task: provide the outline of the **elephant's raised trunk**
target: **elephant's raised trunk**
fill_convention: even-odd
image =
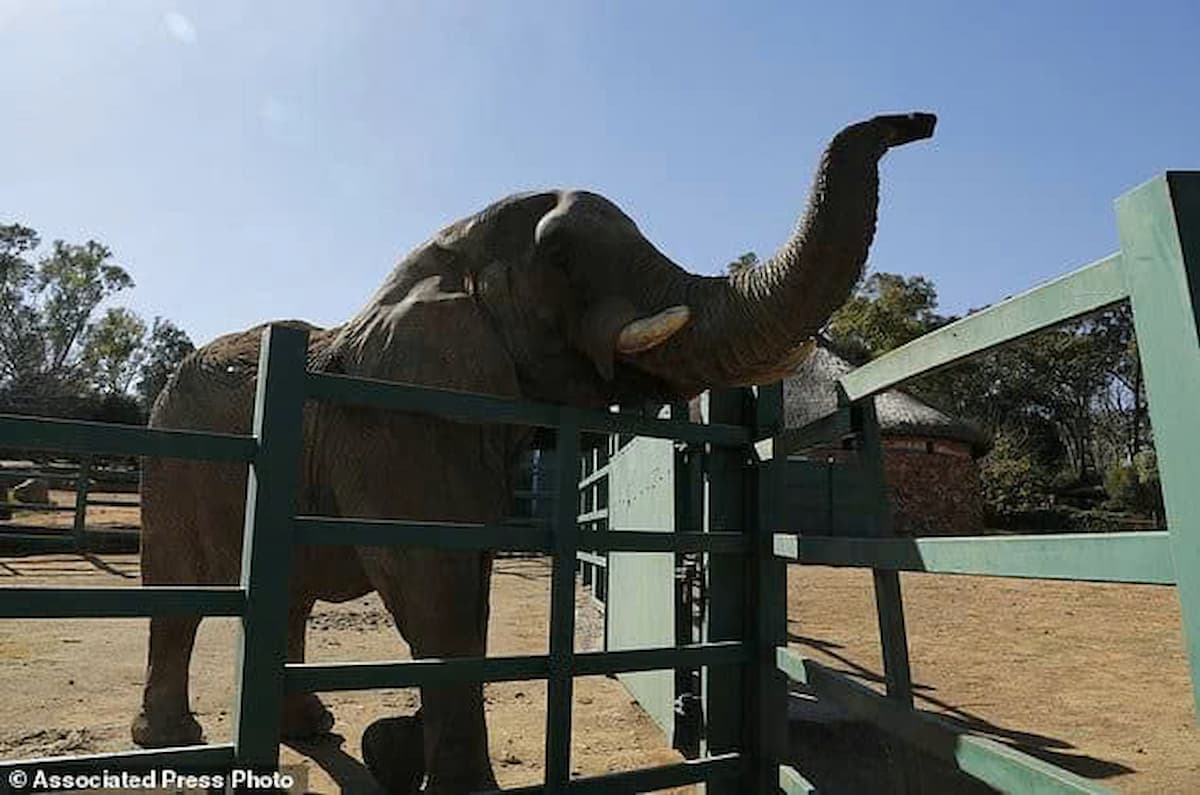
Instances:
[[[677,300],[692,310],[689,324],[664,345],[630,358],[640,367],[663,374],[683,393],[694,393],[712,385],[768,383],[788,374],[803,354],[804,344],[846,299],[862,273],[875,230],[878,195],[878,161],[888,148],[932,136],[937,117],[917,112],[909,115],[882,116],[848,127],[835,137],[823,155],[805,212],[793,236],[763,265],[738,272],[726,278],[681,275]]]

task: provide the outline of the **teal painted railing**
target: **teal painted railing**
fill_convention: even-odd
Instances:
[[[574,650],[574,574],[579,551],[705,551],[716,559],[761,550],[762,565],[776,571],[767,526],[759,523],[753,537],[742,531],[753,524],[743,516],[728,531],[709,533],[606,533],[578,529],[579,472],[560,462],[579,462],[580,433],[616,433],[682,440],[728,450],[741,463],[764,424],[703,424],[586,410],[306,371],[307,333],[291,327],[268,327],[263,334],[252,436],[246,437],[0,416],[0,442],[7,446],[82,454],[118,454],[249,462],[241,583],[236,587],[0,588],[0,618],[75,617],[143,617],[170,612],[241,617],[233,743],[228,744],[0,763],[0,771],[37,766],[46,770],[143,769],[167,765],[183,769],[212,769],[236,765],[266,770],[278,764],[282,699],[286,691],[324,691],[419,686],[456,681],[548,680],[545,783],[519,792],[619,792],[728,780],[732,792],[746,792],[750,776],[776,778],[779,755],[765,752],[767,740],[743,740],[741,710],[727,713],[726,734],[736,739],[702,760],[573,781],[569,776],[573,677],[650,670],[707,666],[750,670],[747,681],[761,683],[758,696],[780,706],[770,727],[761,722],[750,736],[783,739],[785,688],[775,669],[774,650],[783,637],[782,613],[768,638],[753,627],[746,636],[687,646],[576,654]],[[536,656],[405,660],[367,663],[286,663],[288,545],[298,544],[419,545],[423,547],[525,550],[553,555],[549,655]],[[306,400],[338,401],[479,422],[504,422],[549,428],[555,431],[554,513],[548,527],[400,521],[294,515],[302,437],[302,410]],[[739,464],[727,489],[740,492],[753,471]]]
[[[865,720],[1004,792],[1107,792],[1104,787],[995,742],[972,737],[931,716],[913,710],[905,630],[898,571],[1111,582],[1173,584],[1178,588],[1195,700],[1200,711],[1200,491],[1195,484],[1195,450],[1200,437],[1200,413],[1194,409],[1200,385],[1200,172],[1169,172],[1120,197],[1115,206],[1122,250],[1115,254],[923,336],[845,375],[840,381],[842,407],[835,413],[782,436],[785,451],[796,451],[855,434],[862,436],[861,456],[877,473],[882,465],[872,397],[893,386],[1050,327],[1128,300],[1131,305],[1146,384],[1168,522],[1166,532],[904,539],[892,537],[882,481],[875,485],[877,529],[871,537],[814,537],[795,532],[775,534],[775,555],[804,564],[869,568],[874,572],[887,686],[887,698],[782,646],[777,650],[779,668]],[[789,794],[810,791],[791,771],[779,783]],[[911,782],[911,769],[898,783]]]

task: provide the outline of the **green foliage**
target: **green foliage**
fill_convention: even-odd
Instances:
[[[727,264],[726,271],[731,275],[759,266],[760,261],[755,252],[746,252],[733,261]]]
[[[992,451],[983,459],[981,466],[981,482],[986,510],[993,516],[1001,516],[1043,509],[1050,505],[1045,485],[1047,473],[1031,450],[1027,439],[1020,438],[1016,432],[1006,430],[994,435]]]
[[[908,277],[886,273],[876,273],[868,277],[856,294],[832,316],[826,328],[827,335],[843,349],[873,357],[904,344],[944,324],[946,320],[936,313],[937,297],[933,283],[921,276]]]
[[[1138,474],[1133,466],[1114,461],[1106,471],[1104,480],[1105,491],[1108,496],[1107,507],[1116,510],[1132,510],[1136,507],[1138,500]]]
[[[1128,511],[1159,517],[1163,516],[1163,503],[1155,452],[1151,450],[1143,450],[1133,457],[1130,463],[1112,462],[1105,474],[1105,490],[1108,496],[1107,507],[1113,510]]]
[[[114,262],[110,249],[92,239],[79,246],[55,240],[49,253],[35,259],[41,241],[34,230],[17,224],[0,225],[0,411],[90,418],[99,413],[130,417],[130,407],[141,413],[167,377],[162,373],[178,363],[182,349],[192,347],[184,332],[159,318],[148,336],[145,322],[128,308],[110,307],[101,312],[104,302],[135,285],[125,268]],[[141,405],[130,392],[139,375],[137,396],[144,399]]]
[[[194,350],[194,345],[186,333],[172,322],[157,316],[144,348],[145,353],[136,387],[137,394],[142,404],[148,411],[159,393],[184,358]]]
[[[980,426],[995,438],[995,447],[982,463],[986,508],[994,518],[1038,511],[1061,514],[1054,497],[1069,494],[1072,501],[1087,509],[1102,500],[1100,475],[1115,472],[1116,462],[1129,462],[1151,446],[1142,381],[1130,309],[1122,306],[1039,333],[904,385],[907,391],[950,414]],[[852,298],[832,316],[825,332],[840,351],[866,359],[882,354],[956,319],[938,314],[935,284],[924,277],[877,273],[868,278]],[[1156,489],[1151,479],[1136,479],[1132,488],[1114,473],[1109,486],[1120,493],[1116,500],[1133,512],[1154,512]]]
[[[125,307],[109,308],[100,319],[88,325],[84,338],[81,364],[90,377],[94,389],[103,395],[116,395],[126,393],[141,366],[145,354],[143,340],[146,334],[146,325],[140,317]]]
[[[77,352],[76,344],[85,330],[90,317],[103,300],[135,285],[132,279],[122,267],[111,262],[111,251],[95,241],[89,241],[82,246],[68,245],[61,241],[54,241],[52,254],[42,260],[37,270],[36,285],[39,299],[43,334],[49,346],[49,371],[60,373],[70,357]]]

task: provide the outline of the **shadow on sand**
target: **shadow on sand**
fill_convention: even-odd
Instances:
[[[897,751],[897,744],[872,726],[856,721],[800,721],[792,721],[790,744],[798,766],[815,786],[824,791],[849,792],[880,792],[895,773],[889,771],[888,761]],[[1134,771],[1126,765],[1071,751],[1076,747],[1064,740],[1030,732],[1006,728],[934,696],[935,687],[914,682],[914,698],[919,709],[924,704],[934,709],[922,710],[967,733],[983,736],[1088,779],[1103,779]],[[953,766],[928,754],[919,753],[920,791],[932,793],[990,793],[994,790],[956,771]],[[844,646],[835,642],[789,633],[790,643],[818,651],[839,663],[831,669],[864,682],[883,684],[883,675],[848,658],[842,651]]]
[[[340,792],[358,795],[387,795],[363,763],[344,751],[342,747],[345,742],[345,737],[337,733],[326,735],[316,740],[302,741],[285,741],[285,745],[309,759],[324,771],[333,781]]]

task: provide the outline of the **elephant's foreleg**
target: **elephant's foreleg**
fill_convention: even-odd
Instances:
[[[290,693],[285,696],[282,723],[282,736],[288,739],[303,739],[326,733],[331,729],[335,718],[314,693]],[[313,599],[293,599],[288,616],[288,641],[287,662],[304,662],[307,619],[313,605]]]
[[[180,746],[200,743],[203,729],[190,712],[188,698],[188,670],[196,632],[201,618],[197,616],[157,616],[151,618],[146,683],[144,687],[142,711],[135,719],[131,728],[133,742],[144,747]]]
[[[491,560],[489,554],[413,551],[373,553],[363,550],[364,567],[410,645],[414,657],[472,657],[485,656]],[[421,722],[427,778],[425,792],[451,795],[497,788],[490,762],[481,683],[467,683],[421,688]],[[392,753],[401,757],[405,752],[398,748]]]

